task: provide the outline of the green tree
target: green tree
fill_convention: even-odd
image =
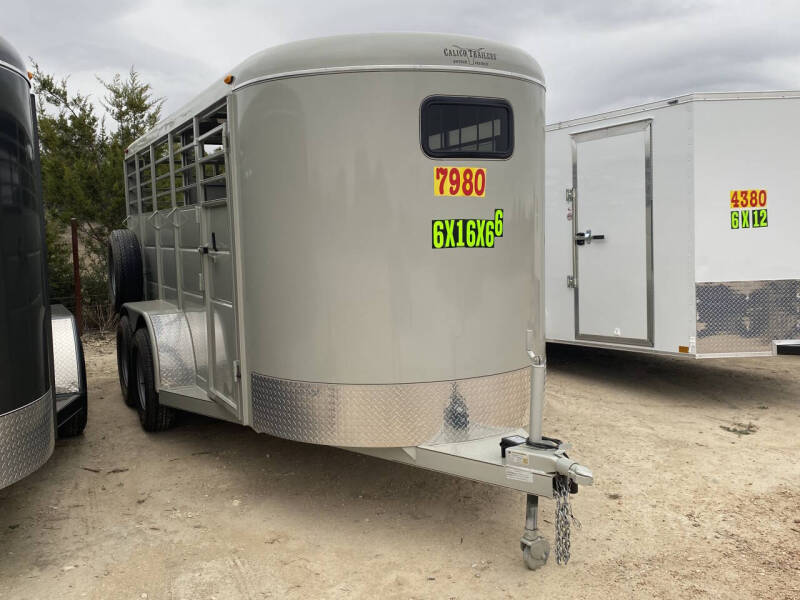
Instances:
[[[66,296],[65,266],[70,259],[63,255],[68,248],[62,235],[72,217],[79,222],[79,236],[84,249],[81,268],[85,305],[95,305],[107,303],[106,258],[106,243],[109,233],[120,226],[125,215],[125,196],[123,164],[125,150],[133,141],[155,125],[160,115],[163,99],[154,97],[150,84],[143,82],[133,67],[124,80],[118,73],[108,82],[98,79],[107,92],[101,103],[113,125],[107,128],[105,117],[99,118],[90,97],[70,91],[67,78],[59,79],[43,71],[36,62],[32,61],[34,68],[34,92],[37,98],[43,194],[48,222],[48,248],[53,296]]]

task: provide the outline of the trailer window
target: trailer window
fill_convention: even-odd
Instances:
[[[513,152],[513,120],[511,106],[507,101],[500,99],[434,96],[424,100],[421,109],[421,142],[423,150],[427,155],[436,158],[508,158]]]

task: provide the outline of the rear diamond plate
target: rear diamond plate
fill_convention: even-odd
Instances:
[[[373,385],[353,385],[314,383],[282,379],[252,374],[253,428],[257,431],[289,439],[318,444],[360,447],[389,447],[412,446],[430,442],[441,443],[474,439],[525,425],[530,396],[530,368],[495,375],[452,381],[424,383]]]
[[[31,473],[45,463],[52,453],[54,445],[53,405],[51,393],[49,391],[39,399],[10,413],[0,415],[0,488],[6,487]]]
[[[696,284],[697,317],[697,354],[762,352],[771,351],[773,340],[800,340],[800,280],[775,280],[770,281],[714,282]]]

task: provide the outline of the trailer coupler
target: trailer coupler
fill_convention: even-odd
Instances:
[[[567,564],[570,557],[570,545],[571,523],[580,529],[580,523],[573,515],[569,500],[570,493],[577,493],[578,485],[590,485],[594,482],[591,470],[568,457],[564,445],[558,440],[544,438],[539,442],[531,442],[520,436],[511,436],[502,439],[500,445],[506,468],[506,477],[530,480],[536,474],[545,474],[552,479],[552,496],[556,503],[555,534],[556,564]],[[545,564],[550,552],[550,544],[541,534],[538,528],[538,494],[527,493],[525,529],[520,541],[524,562],[529,569],[536,570]]]

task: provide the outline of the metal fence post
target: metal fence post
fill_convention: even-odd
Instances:
[[[79,264],[78,237],[77,232],[78,220],[72,217],[70,223],[71,227],[72,253],[74,290],[75,304],[74,311],[79,335],[81,335],[83,330],[82,309],[82,294]]]

